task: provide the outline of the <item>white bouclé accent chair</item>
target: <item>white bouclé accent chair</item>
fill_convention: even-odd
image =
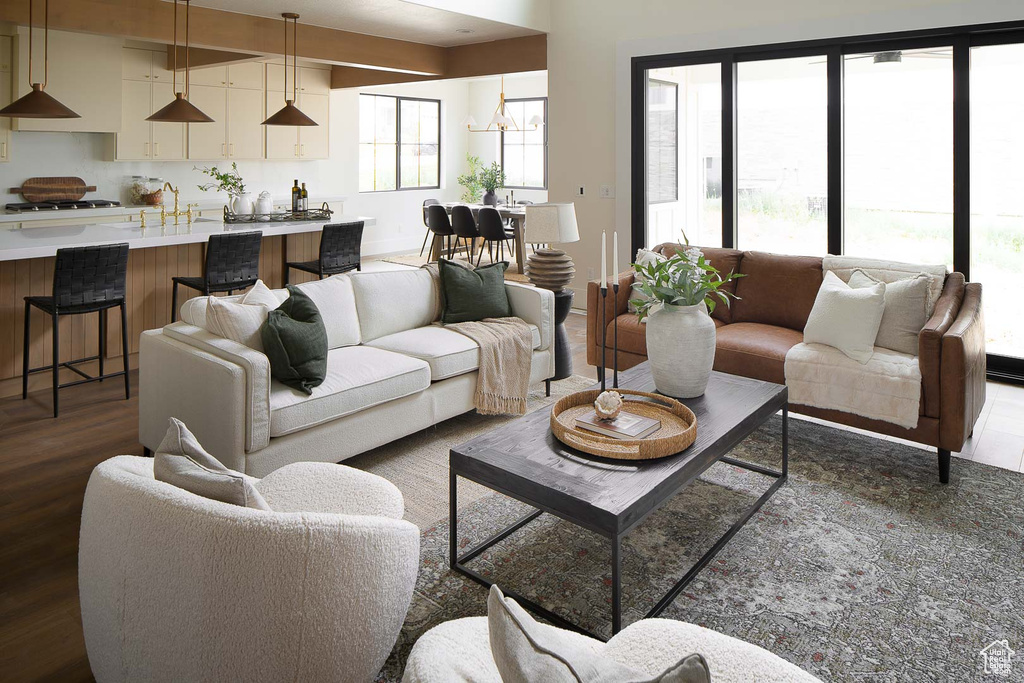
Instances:
[[[262,511],[209,500],[153,478],[153,459],[120,455],[97,465],[90,478],[84,501],[79,554],[79,585],[85,641],[92,671],[98,681],[370,681],[377,674],[395,643],[410,603],[419,563],[419,530],[402,519],[404,501],[396,487],[379,477],[343,466],[320,463],[295,463],[253,482],[274,512]]]

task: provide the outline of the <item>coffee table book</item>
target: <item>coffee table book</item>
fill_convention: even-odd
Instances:
[[[637,415],[623,411],[616,418],[609,420],[604,420],[598,417],[595,410],[589,414],[578,417],[575,424],[578,428],[606,436],[623,440],[642,439],[657,431],[661,426],[661,421]]]

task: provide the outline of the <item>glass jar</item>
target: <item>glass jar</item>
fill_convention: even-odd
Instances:
[[[158,206],[163,204],[163,190],[164,182],[162,178],[157,178],[154,177],[146,179],[145,184],[146,192],[141,195],[142,203],[151,206]]]
[[[128,197],[128,204],[134,206],[143,204],[142,196],[149,193],[146,176],[136,175],[129,178],[127,191]]]

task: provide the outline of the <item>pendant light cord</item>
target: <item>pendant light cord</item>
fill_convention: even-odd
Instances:
[[[172,93],[176,94],[177,55],[177,44],[176,40],[177,34],[177,10],[178,0],[174,0],[173,17],[173,41],[172,45],[173,49],[173,57],[172,62],[173,66],[172,75]]]
[[[189,28],[190,6],[190,0],[184,0],[186,5],[185,16],[185,21],[186,25],[185,30],[185,46],[186,50],[185,55],[185,83],[184,96],[186,100],[188,99],[190,86],[189,67],[190,66],[189,59]],[[177,4],[177,0],[175,0],[175,4]]]
[[[42,87],[44,90],[48,82],[48,0],[44,0],[44,77]]]
[[[284,16],[284,85],[283,83],[284,90],[283,95],[286,102],[287,102],[287,66],[288,44],[288,18]]]
[[[293,102],[297,102],[297,18],[293,18],[293,77]]]

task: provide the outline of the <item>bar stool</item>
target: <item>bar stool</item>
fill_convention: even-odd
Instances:
[[[255,284],[258,278],[259,259],[262,242],[262,231],[237,233],[220,233],[211,235],[207,245],[203,277],[173,276],[171,321],[175,322],[178,309],[177,300],[178,284],[200,291],[204,296],[216,292],[226,292],[230,295],[237,289],[244,289]]]
[[[504,261],[504,246],[506,241],[514,240],[514,235],[506,227],[498,211],[491,207],[482,207],[477,213],[477,225],[480,235],[487,245],[490,258],[494,263],[494,244],[498,244],[499,259]],[[477,260],[478,266],[482,257],[483,247],[481,247]]]
[[[434,240],[442,239],[442,256],[446,249],[450,259],[452,248],[451,244],[454,233],[446,208],[438,204],[427,206],[427,217],[428,227],[434,236]],[[433,252],[433,246],[430,251]]]
[[[427,210],[428,206],[439,204],[439,201],[435,199],[428,199],[423,201],[422,215],[423,225],[427,228],[423,243],[419,256],[422,256],[431,234],[428,223]]]
[[[322,230],[319,255],[319,260],[304,262],[286,262],[284,284],[289,284],[289,270],[293,268],[299,270],[315,274],[321,279],[326,275],[332,275],[353,270],[361,270],[361,238],[364,226],[363,220],[348,223],[324,225]]]
[[[29,373],[52,370],[53,413],[55,418],[59,415],[58,389],[124,375],[125,399],[130,398],[126,304],[126,276],[129,247],[127,243],[108,245],[58,249],[56,256],[52,296],[25,296],[23,371],[23,399],[27,398]],[[59,361],[59,320],[63,316],[99,313],[98,355],[65,362]],[[51,317],[53,330],[52,337],[52,365],[29,369],[30,341],[30,320],[32,307],[38,308]],[[118,372],[104,374],[104,361],[106,349],[106,310],[120,306],[123,369]],[[62,366],[85,378],[63,384],[59,383],[59,371]],[[99,375],[90,376],[74,365],[93,360],[98,360]]]
[[[452,228],[456,237],[455,244],[455,251],[458,252],[460,239],[465,242],[465,248],[468,254],[469,262],[472,263],[472,259],[474,254],[475,242],[480,236],[472,210],[468,206],[462,205],[452,206],[451,221]]]

